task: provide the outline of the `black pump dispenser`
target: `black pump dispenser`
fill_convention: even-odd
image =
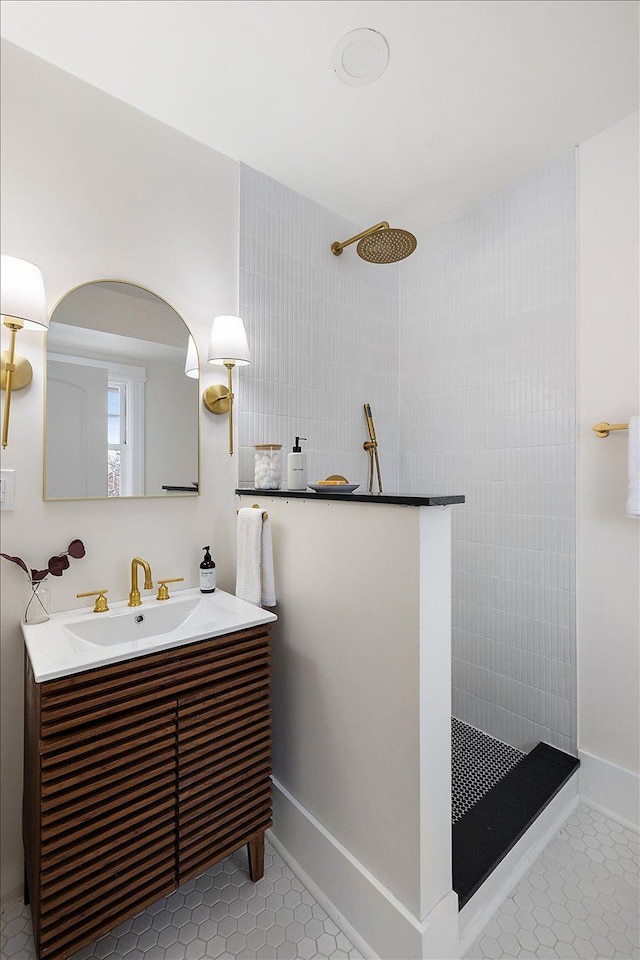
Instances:
[[[209,545],[202,548],[205,553],[204,558],[200,565],[200,592],[205,593],[211,593],[215,591],[216,587],[216,578],[215,563],[211,558]]]
[[[302,452],[302,449],[300,445],[300,440],[305,440],[305,442],[307,438],[301,437],[296,437],[295,439],[295,443],[293,447],[293,453],[298,453]]]

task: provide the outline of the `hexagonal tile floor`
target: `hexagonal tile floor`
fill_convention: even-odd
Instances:
[[[560,958],[637,960],[639,956],[639,839],[637,834],[582,804],[538,858],[466,954],[466,960],[537,958],[541,960]]]
[[[639,960],[639,890],[638,835],[585,806],[580,806],[530,869],[465,956],[467,960],[521,960],[553,960],[559,958]],[[244,849],[126,923],[75,955],[73,960],[217,960],[323,960],[361,956],[268,843],[265,877],[254,886],[248,879]],[[29,910],[19,902],[3,911],[0,955],[7,960],[35,960]]]
[[[195,880],[190,881],[131,920],[125,922],[104,937],[74,954],[73,960],[100,958],[104,960],[247,960],[320,960],[362,957],[350,941],[315,900],[268,842],[265,857],[265,875],[256,885],[249,881],[245,847]],[[0,955],[7,960],[35,960],[29,909],[20,902],[3,910]]]

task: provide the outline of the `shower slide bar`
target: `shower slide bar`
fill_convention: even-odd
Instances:
[[[599,438],[605,438],[609,436],[610,431],[614,431],[625,430],[629,428],[629,423],[611,424],[607,422],[599,422],[591,428]]]
[[[369,434],[369,440],[363,443],[363,448],[367,453],[369,457],[369,466],[368,493],[373,494],[374,470],[374,462],[377,474],[378,486],[378,493],[382,494],[382,486],[381,473],[378,452],[378,446],[370,403],[364,403],[364,409],[365,417]]]

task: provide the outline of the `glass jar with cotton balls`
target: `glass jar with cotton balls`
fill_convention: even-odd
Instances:
[[[254,489],[269,490],[277,490],[281,488],[282,473],[281,454],[282,444],[267,443],[254,445]]]

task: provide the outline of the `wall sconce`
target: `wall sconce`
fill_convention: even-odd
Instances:
[[[10,345],[8,351],[3,351],[1,357],[1,380],[0,385],[6,392],[2,431],[2,447],[6,448],[8,441],[10,407],[12,391],[19,390],[27,386],[32,381],[33,371],[29,361],[15,353],[15,338],[18,330],[29,329],[44,332],[49,327],[49,319],[47,313],[43,278],[40,269],[30,262],[2,254],[0,267],[1,307],[2,323],[10,330]]]
[[[197,349],[194,341],[192,335],[189,335],[188,345],[184,371],[186,376],[190,378],[197,379],[199,378],[199,362]]]
[[[232,415],[234,395],[232,389],[232,370],[235,365],[248,365],[251,361],[246,332],[241,318],[234,316],[218,316],[213,319],[208,355],[208,363],[223,365],[227,368],[228,378],[228,387],[217,383],[203,392],[203,403],[208,410],[215,414],[229,413],[229,453],[233,456],[233,422]]]

